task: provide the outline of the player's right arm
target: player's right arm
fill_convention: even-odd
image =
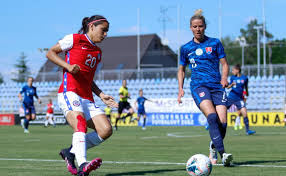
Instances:
[[[179,68],[177,75],[178,79],[179,89],[178,96],[178,100],[177,98],[178,103],[182,103],[181,97],[185,96],[184,95],[184,92],[183,87],[185,75],[185,70],[186,66],[180,65]]]
[[[233,81],[233,77],[231,77],[230,80],[230,82],[228,86],[227,87],[227,88],[231,88],[232,86],[236,85],[236,82]]]
[[[65,69],[69,72],[73,74],[77,73],[80,69],[80,67],[76,64],[71,65],[66,62],[58,56],[58,54],[64,51],[66,51],[72,48],[73,44],[73,40],[72,35],[68,35],[61,40],[55,45],[50,48],[46,55],[47,58],[54,63],[59,66]]]
[[[181,47],[180,52],[180,64],[177,75],[179,88],[178,97],[177,101],[179,102],[177,103],[182,103],[181,97],[182,98],[184,96],[184,92],[183,88],[185,75],[186,66],[189,64],[189,60],[187,59],[186,54],[184,47]]]
[[[22,94],[24,91],[24,86],[19,93],[18,96],[20,102],[22,102],[23,98],[22,99]]]

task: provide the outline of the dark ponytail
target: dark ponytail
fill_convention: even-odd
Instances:
[[[96,26],[103,23],[103,22],[107,22],[108,23],[107,19],[104,17],[100,15],[93,15],[95,16],[87,17],[83,18],[82,22],[82,26],[80,30],[79,29],[78,34],[86,34],[88,32],[89,28],[89,24],[91,23],[95,26]]]
[[[238,64],[233,67],[238,70],[240,74],[241,72],[241,68],[240,64]]]

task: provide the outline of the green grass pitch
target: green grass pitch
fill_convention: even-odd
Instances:
[[[87,151],[88,160],[98,157],[102,158],[104,162],[101,168],[94,172],[91,172],[90,176],[123,176],[127,175],[140,176],[186,176],[185,166],[179,163],[185,163],[191,155],[200,153],[208,155],[209,134],[203,127],[147,127],[147,131],[142,131],[140,127],[119,127],[119,130],[115,132],[109,139],[99,146],[98,146]],[[67,126],[61,126],[45,128],[41,126],[30,125],[30,134],[24,134],[23,129],[19,126],[0,126],[0,176],[58,176],[71,175],[67,171],[65,164],[61,159],[58,154],[61,149],[69,146],[71,142],[72,130]],[[225,146],[227,151],[233,154],[235,167],[226,168],[219,166],[213,166],[212,176],[267,176],[271,175],[276,176],[286,175],[286,127],[259,127],[251,128],[257,131],[257,134],[253,136],[246,136],[244,130],[234,131],[232,127],[229,127],[225,141]],[[25,159],[35,159],[28,161]],[[153,162],[163,162],[162,164]],[[112,161],[121,163],[112,163]],[[140,163],[142,162],[151,162],[149,163]]]

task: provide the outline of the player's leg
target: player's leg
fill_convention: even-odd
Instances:
[[[245,126],[246,134],[249,135],[255,134],[256,132],[252,130],[249,130],[249,120],[247,115],[247,111],[246,107],[242,107],[240,110],[243,117],[244,122]]]
[[[224,147],[222,137],[219,128],[219,118],[214,106],[209,89],[204,87],[200,87],[193,90],[192,91],[192,95],[194,99],[196,104],[207,118],[207,119],[209,126],[209,133],[211,138],[210,151],[210,158],[212,161],[212,163],[216,163],[217,160],[216,149],[221,153],[224,153]]]
[[[227,128],[227,102],[226,95],[225,91],[220,91],[214,90],[211,95],[212,95],[213,103],[215,104],[217,115],[218,113],[219,121],[219,129],[222,139],[222,141],[225,137]],[[230,166],[230,164],[233,159],[233,158],[232,154],[226,153],[225,151],[221,152],[222,151],[218,150],[222,159],[223,165],[226,166]]]
[[[143,116],[143,123],[142,130],[146,130],[146,113],[144,113]]]
[[[119,102],[118,112],[115,122],[114,130],[116,130],[114,131],[118,130],[118,126],[117,125],[119,120],[120,120],[122,112],[124,108],[124,103],[123,102]]]
[[[54,119],[53,114],[49,114],[49,119],[48,120],[49,124],[53,126],[54,127],[55,127],[55,123],[53,119]]]
[[[86,120],[83,113],[83,109],[81,101],[81,98],[76,94],[72,92],[67,92],[65,93],[59,93],[58,96],[58,101],[59,105],[63,112],[67,120],[67,121],[72,128],[74,132],[72,138],[72,144],[70,148],[66,148],[61,150],[60,154],[63,159],[65,160],[67,165],[68,171],[74,175],[77,174],[77,169],[74,162],[75,157],[79,166],[81,165],[81,164],[86,162],[86,135],[87,125]]]
[[[124,108],[128,110],[128,113],[123,117],[121,118],[125,119],[130,116],[130,122],[132,122],[136,119],[133,118],[134,110],[133,109],[128,102],[125,102],[125,104]]]
[[[28,127],[29,129],[29,123],[31,116],[29,110],[28,110],[25,116],[24,123],[24,133],[29,133]]]
[[[86,137],[86,145],[87,149],[89,149],[93,147],[98,145],[103,142],[107,139],[112,135],[112,127],[109,120],[101,109],[94,104],[89,101],[84,100],[83,102],[84,106],[84,113],[87,121],[87,125],[88,127],[93,129],[94,131],[87,134]],[[82,175],[87,174],[93,170],[95,170],[101,166],[102,160],[99,158],[95,158],[89,163],[85,163],[79,166],[79,175],[82,174]]]
[[[46,117],[45,120],[46,118],[44,125],[44,127],[48,127],[49,119],[49,115],[50,114],[46,113]]]
[[[25,115],[24,120],[24,133],[29,133],[28,129],[30,117],[30,111],[28,106],[24,103],[23,102],[23,107]]]
[[[71,173],[74,174],[75,168],[76,170],[74,163],[74,157],[75,157],[79,167],[82,163],[86,163],[86,140],[87,124],[86,120],[82,111],[69,111],[66,115],[66,117],[67,121],[74,131],[72,139],[72,146],[70,149],[70,151],[66,151],[66,148],[64,152],[62,149],[61,153],[65,154],[69,157],[68,166],[72,168],[68,168]]]
[[[237,114],[238,112],[238,116],[236,118],[236,122],[235,122],[237,126],[240,130],[243,128],[242,126],[240,117],[242,116],[241,110],[237,108],[238,109]]]

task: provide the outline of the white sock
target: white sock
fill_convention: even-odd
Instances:
[[[45,120],[45,126],[48,126],[48,120]]]
[[[239,126],[240,124],[240,116],[237,116],[235,122],[235,126]]]
[[[77,161],[79,167],[82,163],[86,162],[86,134],[82,132],[76,132],[73,134],[72,145],[73,146],[70,152],[75,154],[75,157]]]
[[[89,149],[93,147],[98,145],[104,141],[104,139],[102,139],[95,131],[87,134],[86,135],[86,148]]]
[[[21,119],[21,126],[24,127],[24,119]]]
[[[48,122],[52,125],[54,125],[54,120],[53,122],[52,118],[49,118]]]

